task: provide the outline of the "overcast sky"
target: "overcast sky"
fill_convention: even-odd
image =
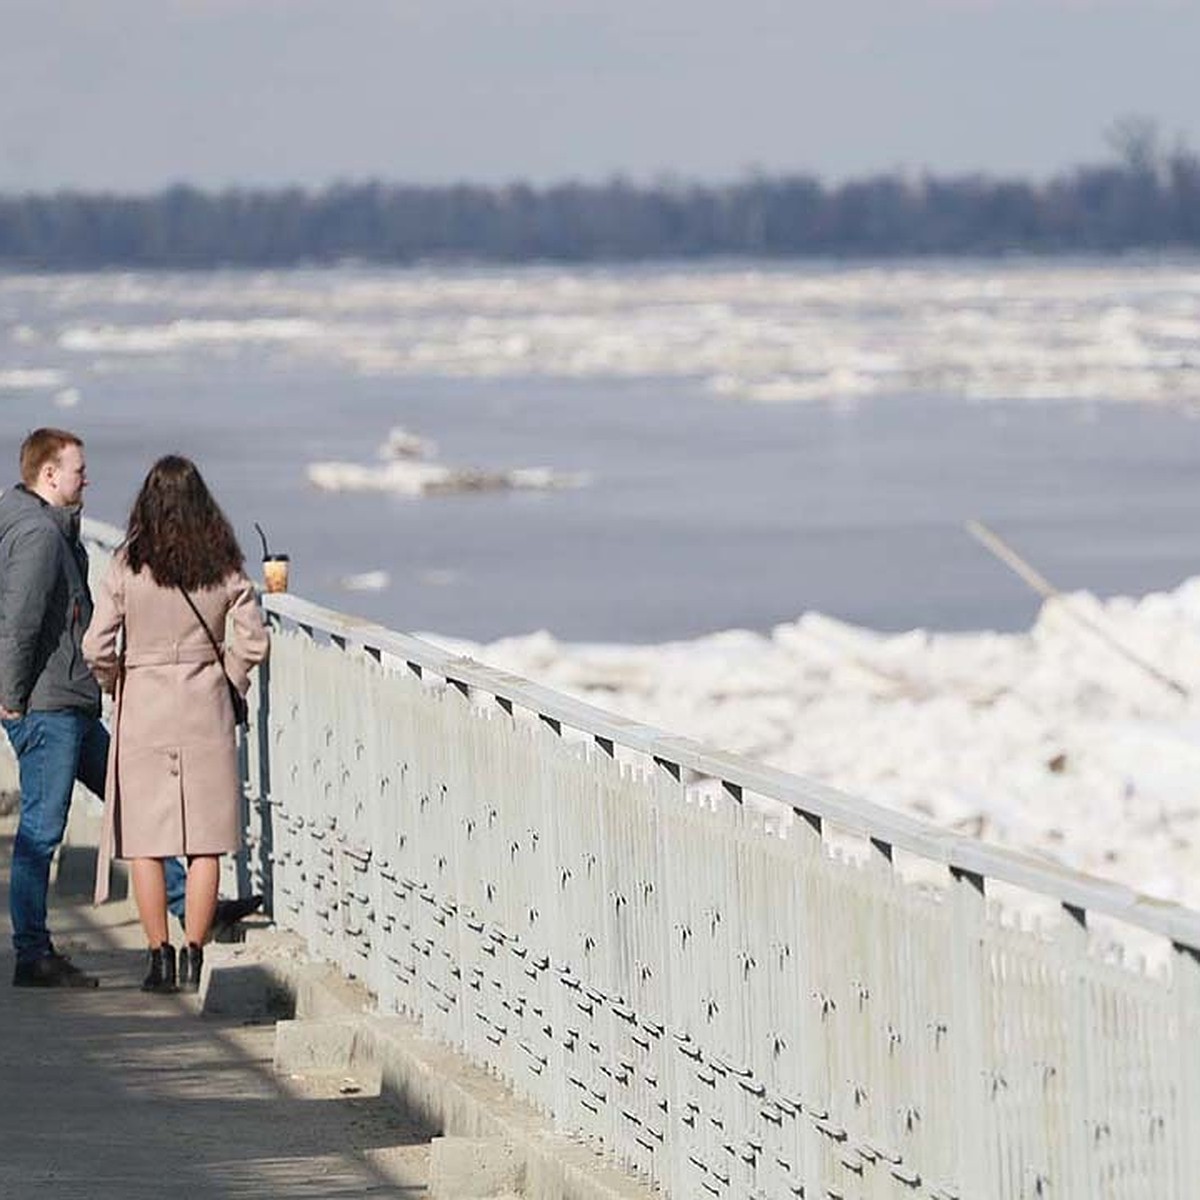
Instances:
[[[418,182],[603,179],[620,172],[642,182],[667,173],[689,179],[728,180],[752,169],[813,171],[831,179],[900,167],[1045,176],[1064,166],[1108,157],[1104,133],[1122,114],[1146,114],[1200,150],[1200,0],[0,0],[0,190],[21,191],[71,186],[145,191],[179,180],[203,185],[320,183],[371,178]]]

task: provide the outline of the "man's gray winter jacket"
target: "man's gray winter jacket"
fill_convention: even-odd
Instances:
[[[51,506],[18,483],[0,497],[0,706],[20,712],[77,709],[96,715],[100,712],[100,690],[84,659],[80,645],[92,613],[92,601],[87,581],[87,554],[79,540],[79,512]]]

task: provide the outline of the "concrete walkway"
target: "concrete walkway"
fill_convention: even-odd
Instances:
[[[240,1198],[424,1197],[428,1194],[429,1138],[405,1113],[371,1091],[371,1083],[346,1076],[280,1076],[273,1069],[275,1030],[269,1021],[202,1015],[195,996],[147,996],[138,989],[144,970],[143,940],[131,904],[54,903],[50,926],[58,948],[102,980],[98,991],[11,988],[13,962],[7,917],[8,867],[15,821],[0,817],[0,890],[4,900],[4,952],[0,956],[0,1196],[8,1200],[120,1200]]]

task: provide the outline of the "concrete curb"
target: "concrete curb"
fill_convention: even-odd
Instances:
[[[512,1094],[502,1083],[452,1049],[430,1039],[407,1017],[375,1015],[369,993],[327,965],[308,962],[302,941],[292,935],[250,930],[244,944],[214,947],[206,967],[205,1011],[247,1011],[281,1019],[280,994],[289,996],[292,1019],[277,1020],[276,1067],[281,1070],[378,1072],[381,1088],[411,1114],[455,1144],[434,1149],[433,1162],[443,1166],[431,1175],[431,1195],[455,1198],[520,1194],[528,1200],[651,1200],[659,1193],[616,1168],[598,1149],[555,1131],[549,1119]],[[459,1168],[468,1163],[477,1190],[465,1193]]]

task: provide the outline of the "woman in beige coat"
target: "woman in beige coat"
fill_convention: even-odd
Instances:
[[[179,951],[178,984],[194,991],[217,899],[220,855],[240,849],[240,787],[234,714],[227,679],[244,696],[252,667],[267,657],[268,637],[235,535],[192,461],[169,455],[153,465],[132,507],[126,538],[97,594],[94,614],[83,642],[84,654],[102,686],[116,696],[106,792],[104,845],[98,867],[98,896],[107,882],[109,853],[132,862],[133,889],[151,956],[143,991],[175,991],[177,962],[168,935],[163,859],[183,855],[188,861],[185,924],[186,947]]]

